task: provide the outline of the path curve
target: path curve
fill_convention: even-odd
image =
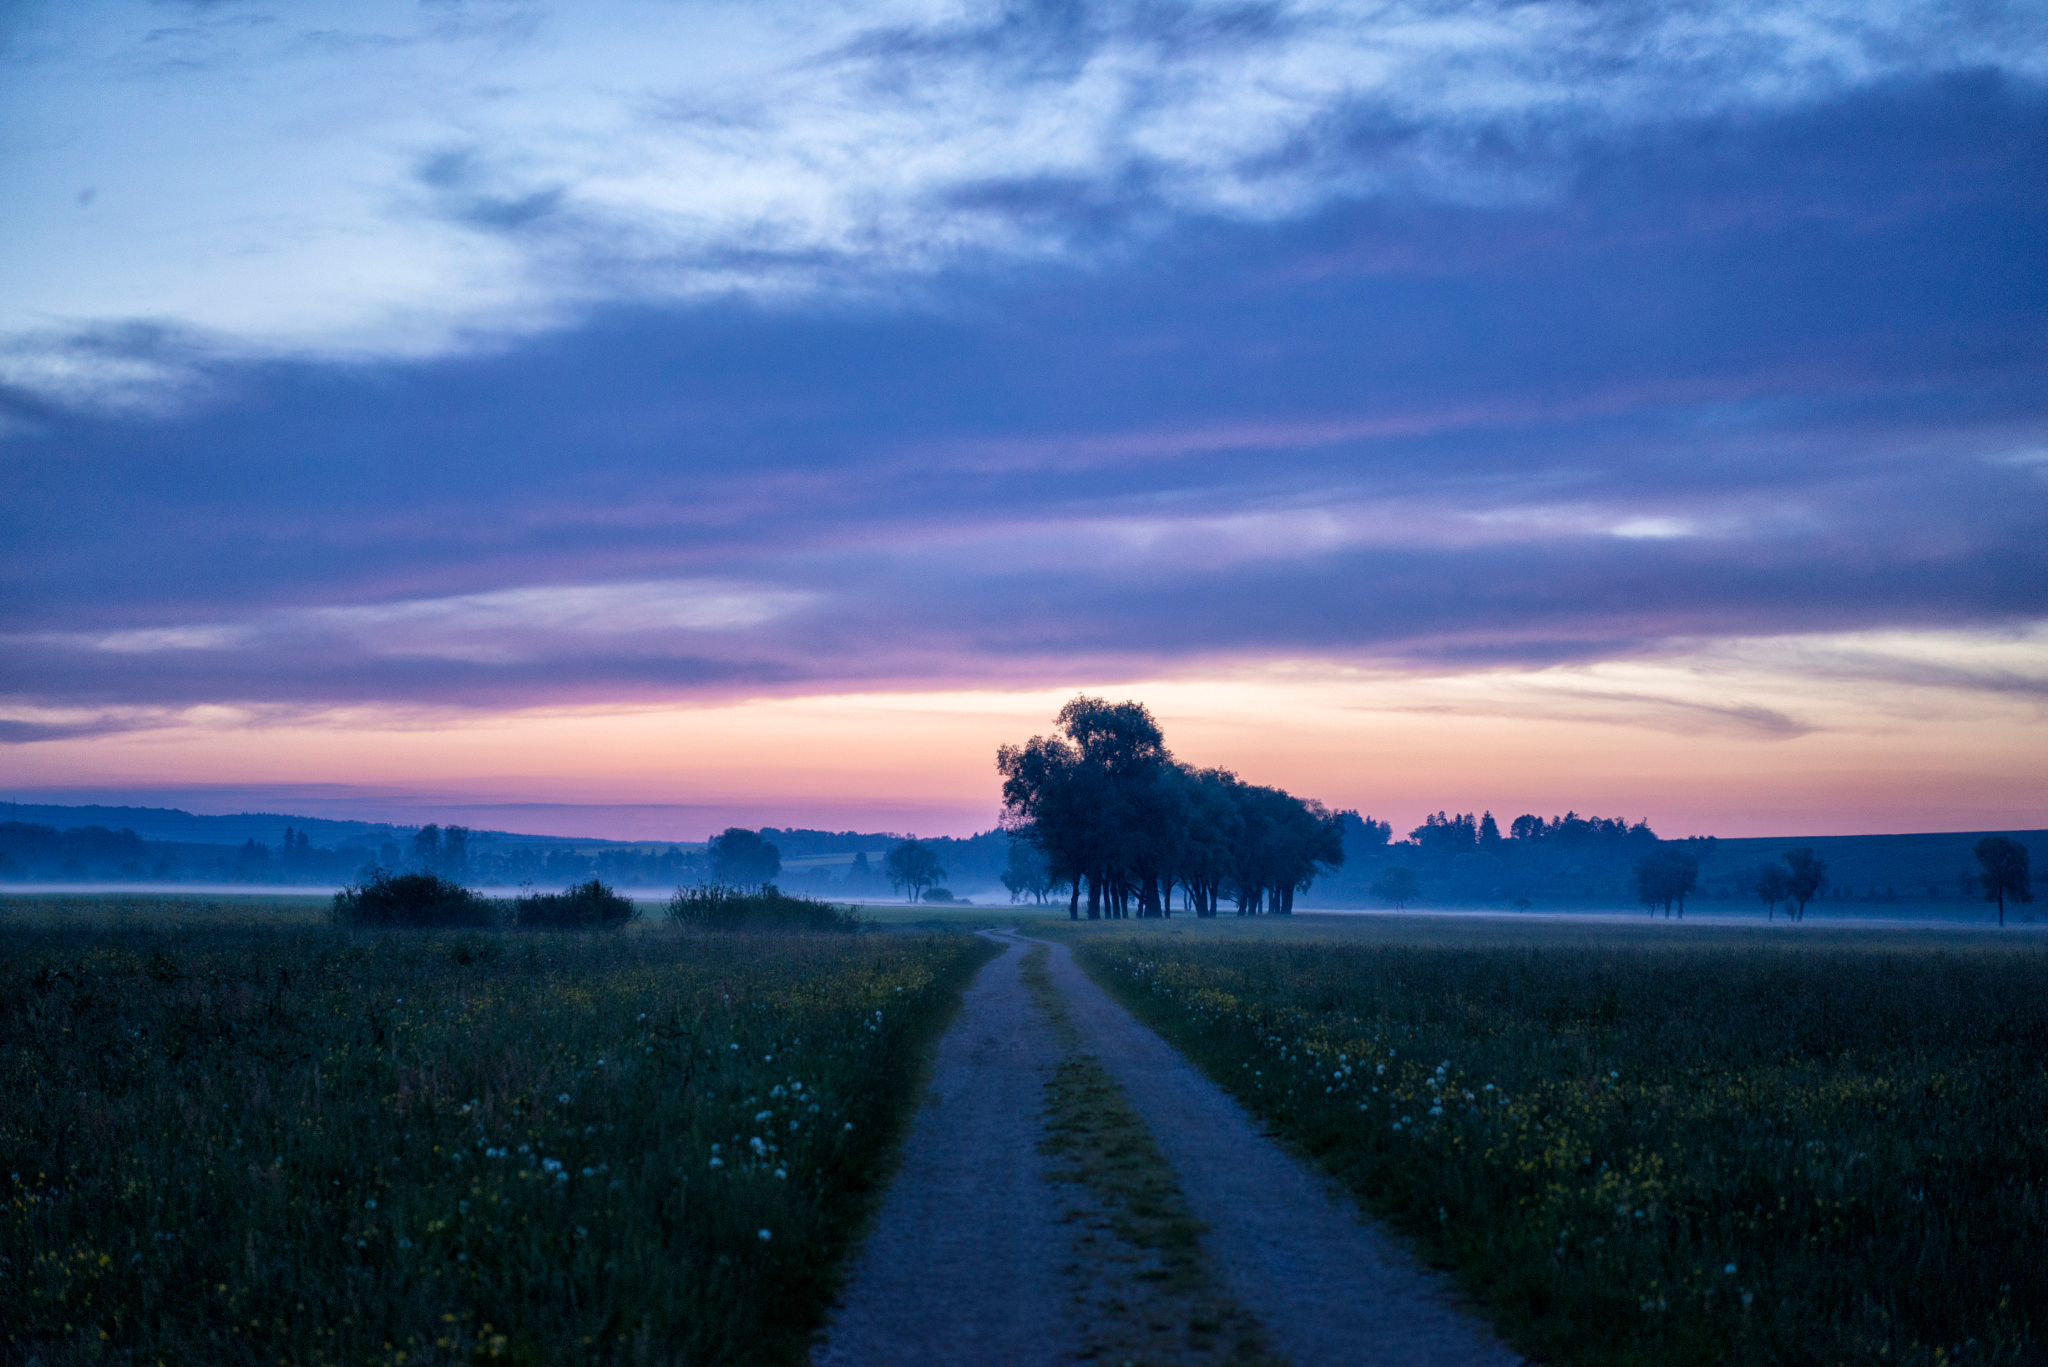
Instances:
[[[1048,1069],[1062,1051],[1051,1027],[1034,1008],[1019,973],[1026,946],[1010,941],[1003,956],[986,964],[964,994],[961,1013],[935,1049],[930,1103],[920,1108],[907,1141],[904,1158],[852,1271],[844,1298],[812,1360],[821,1367],[957,1367],[963,1363],[1047,1367],[1074,1361],[1081,1347],[1063,1274],[1072,1249],[1038,1145],[1044,1133],[1043,1092]]]
[[[1050,944],[1050,974],[1065,996],[1083,1044],[1122,1087],[1178,1176],[1193,1213],[1209,1227],[1203,1242],[1229,1293],[1259,1320],[1272,1347],[1298,1367],[1465,1367],[1511,1367],[1521,1361],[1485,1324],[1461,1309],[1442,1278],[1420,1266],[1386,1232],[1369,1220],[1333,1180],[1277,1145],[1238,1103],[1082,973],[1064,944]]]

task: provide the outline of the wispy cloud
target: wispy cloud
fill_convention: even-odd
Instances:
[[[247,354],[422,356],[534,333],[608,300],[886,291],[972,263],[1111,260],[1189,220],[1274,222],[1357,201],[1498,205],[1554,202],[1601,160],[1602,148],[1674,122],[1765,117],[1890,79],[1976,67],[2037,81],[2048,72],[2027,7],[1881,6],[1766,0],[1689,6],[1241,4],[974,4],[515,7],[496,14],[385,3],[214,10],[165,26],[159,6],[38,9],[16,19],[0,104],[20,147],[4,185],[17,222],[0,275],[0,336],[60,353],[69,334],[144,320]],[[21,363],[12,380],[53,394],[126,393],[160,378],[110,366],[55,375],[51,363]]]

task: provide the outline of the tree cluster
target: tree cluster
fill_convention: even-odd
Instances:
[[[1182,890],[1184,906],[1199,916],[1215,916],[1223,898],[1230,898],[1239,914],[1290,913],[1295,894],[1344,861],[1340,820],[1317,802],[1300,800],[1279,789],[1248,784],[1226,769],[1194,769],[1174,761],[1156,721],[1142,704],[1076,696],[1057,715],[1058,734],[999,749],[1005,830],[1044,857],[1043,875],[1020,870],[1013,891],[1041,880],[1046,889],[1067,888],[1070,918],[1078,919],[1084,890],[1089,918],[1170,915],[1174,889]]]
[[[1788,904],[1788,919],[1802,920],[1808,904],[1826,884],[1826,864],[1808,847],[1789,851],[1783,857],[1784,863],[1769,862],[1760,869],[1754,888],[1755,893],[1767,906],[1767,920],[1772,919],[1776,907],[1780,902]]]

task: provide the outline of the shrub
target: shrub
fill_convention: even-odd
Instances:
[[[786,895],[772,884],[764,884],[754,891],[717,885],[678,888],[668,904],[666,915],[672,922],[715,929],[845,931],[860,929],[861,919],[850,910],[815,898]]]
[[[363,884],[347,887],[335,895],[332,916],[338,925],[354,928],[415,927],[488,927],[496,921],[497,908],[493,902],[458,884],[429,873],[400,874],[380,868]]]
[[[935,887],[925,891],[922,895],[922,901],[929,903],[953,903],[956,899],[949,889],[941,887]]]
[[[596,878],[559,893],[535,894],[517,898],[513,904],[513,921],[519,928],[561,929],[614,929],[635,918],[638,913],[634,903]]]

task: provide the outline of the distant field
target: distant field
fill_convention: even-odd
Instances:
[[[2036,1363],[2048,1358],[2048,942],[2036,934],[1614,923],[1518,922],[1507,918],[1303,918],[1059,926],[1089,970],[1243,1101],[1459,1274],[1517,1343],[1546,1362],[1590,1364]]]
[[[325,899],[34,899],[0,902],[0,1261],[8,1362],[339,1363],[800,1361],[912,1102],[921,1056],[989,947],[965,935],[759,936],[692,934],[659,925],[613,935],[343,934],[320,922]]]

